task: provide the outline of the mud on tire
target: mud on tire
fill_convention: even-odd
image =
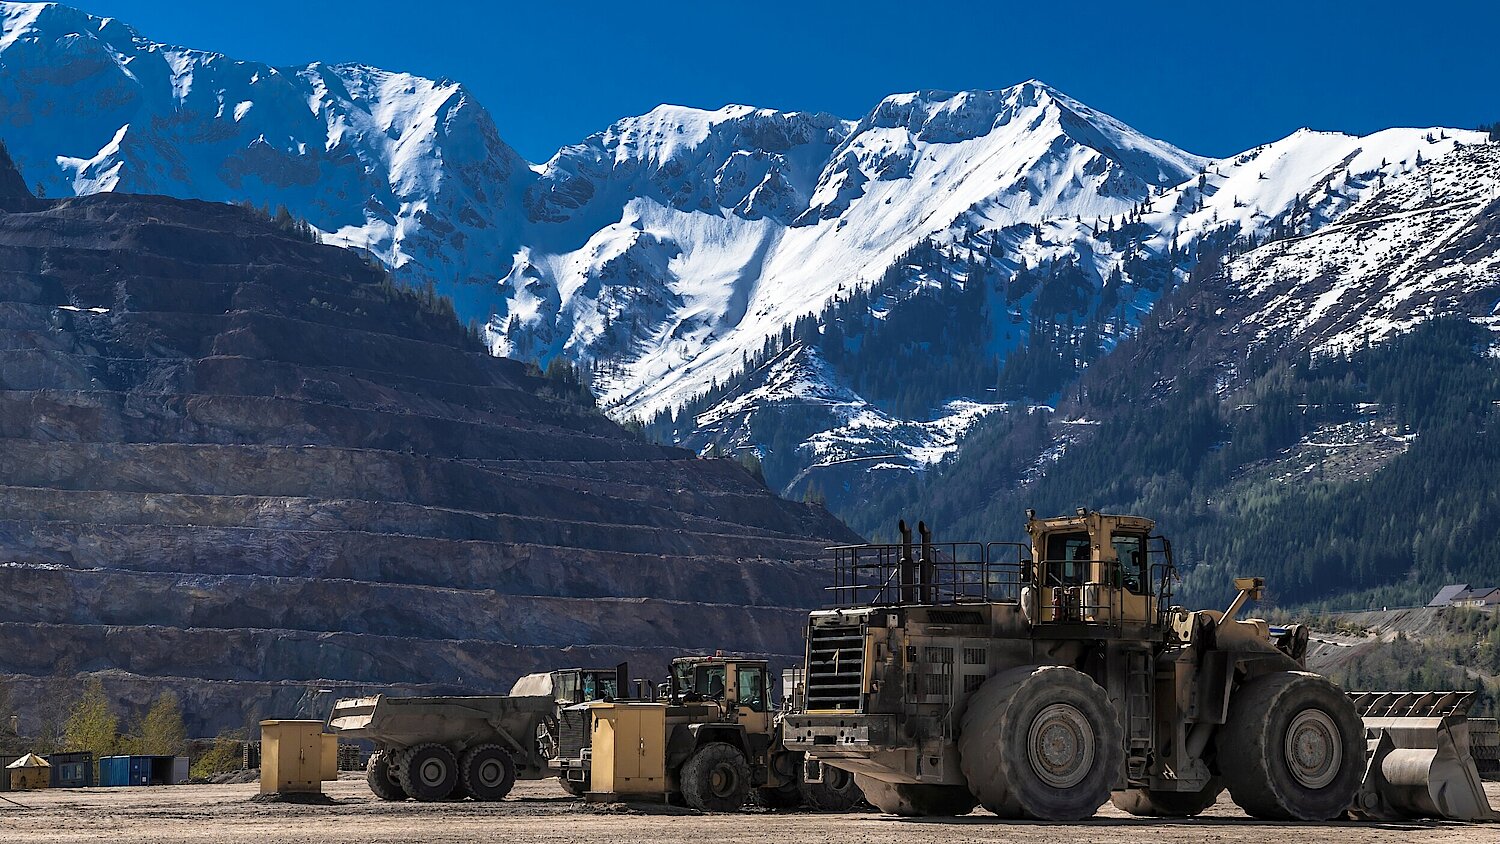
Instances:
[[[682,767],[680,774],[681,792],[685,801],[690,807],[704,811],[721,812],[736,812],[742,809],[751,791],[751,769],[743,754],[736,746],[721,742],[710,742],[697,749]]]
[[[1217,759],[1235,761],[1219,771],[1235,803],[1253,817],[1266,820],[1324,821],[1340,817],[1350,806],[1364,773],[1366,750],[1364,726],[1353,705],[1338,686],[1322,676],[1302,671],[1287,671],[1258,676],[1243,684],[1233,697],[1225,726],[1220,728],[1217,738]]]
[[[1104,689],[1084,674],[1066,666],[1024,666],[990,677],[971,698],[962,720],[958,744],[961,771],[979,803],[998,816],[1070,821],[1091,817],[1110,797],[1111,788],[1123,764],[1123,729]]]
[[[458,760],[450,750],[440,744],[423,744],[404,751],[393,760],[393,768],[397,779],[408,796],[423,801],[438,801],[446,799],[453,795],[459,784]]]
[[[511,791],[516,779],[516,770],[514,761],[508,752],[498,744],[487,744],[474,747],[466,751],[460,761],[460,784],[463,792],[477,801],[500,801]]]
[[[909,817],[940,817],[965,815],[972,811],[978,801],[962,786],[948,786],[924,784],[889,783],[862,775],[855,775],[854,782],[868,802],[884,813]]]
[[[373,753],[369,758],[366,769],[366,780],[372,792],[380,799],[391,801],[406,800],[407,795],[395,775],[392,764],[391,751],[380,750]]]

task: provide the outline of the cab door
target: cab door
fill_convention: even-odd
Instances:
[[[767,667],[763,664],[742,665],[737,663],[730,663],[726,688],[732,691],[733,698],[727,702],[735,714],[737,722],[745,726],[747,732],[754,734],[769,732],[771,715],[768,691]]]

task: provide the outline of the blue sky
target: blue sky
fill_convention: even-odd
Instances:
[[[354,61],[464,82],[493,114],[504,138],[530,160],[544,160],[558,147],[663,102],[710,108],[732,103],[860,116],[887,94],[926,88],[996,88],[1036,77],[1144,131],[1196,153],[1221,157],[1285,135],[1303,126],[1363,133],[1395,125],[1471,126],[1500,120],[1500,3],[1495,0],[1241,3],[1117,2],[1016,3],[866,2],[612,2],[494,3],[284,0],[227,3],[174,0],[74,0],[73,5],[132,24],[148,38],[286,66],[315,60]]]

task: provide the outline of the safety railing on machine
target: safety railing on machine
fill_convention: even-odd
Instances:
[[[827,588],[836,607],[913,604],[937,605],[980,602],[1019,603],[1024,570],[1030,565],[1029,550],[1024,544],[995,542],[926,542],[919,544],[873,544],[838,546],[829,549],[834,558],[834,583]]]

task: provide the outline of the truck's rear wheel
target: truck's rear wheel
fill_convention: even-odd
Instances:
[[[565,776],[559,776],[558,781],[559,785],[569,794],[574,797],[583,797],[590,789],[590,784],[587,778],[581,781],[576,781],[570,780]]]
[[[854,775],[855,786],[860,789],[864,798],[882,812],[906,817],[959,816],[970,813],[978,802],[964,787],[924,784],[890,783],[861,775]]]
[[[1217,735],[1217,758],[1222,761],[1220,773],[1234,801],[1250,816],[1267,820],[1323,821],[1340,817],[1350,806],[1364,773],[1366,750],[1364,726],[1354,707],[1337,685],[1318,675],[1297,670],[1263,675],[1247,682],[1233,695],[1227,721]]]
[[[824,764],[822,768],[822,782],[799,782],[800,800],[806,808],[819,811],[836,812],[845,812],[851,810],[863,800],[864,796],[859,786],[855,781],[855,776],[849,772]]]
[[[461,787],[467,795],[478,801],[501,801],[511,791],[516,779],[515,763],[508,752],[497,744],[487,744],[472,748],[464,753],[460,763]]]
[[[441,801],[453,794],[459,783],[458,763],[453,753],[444,746],[437,744],[423,744],[405,751],[395,760],[394,769],[403,789],[408,796],[423,801]]]
[[[733,812],[741,810],[749,796],[751,788],[751,768],[739,748],[724,742],[709,742],[695,751],[683,765],[680,774],[681,790],[684,799],[690,807],[704,811]]]
[[[1138,788],[1129,789],[1112,794],[1110,800],[1115,807],[1132,815],[1144,817],[1170,817],[1179,818],[1196,816],[1214,804],[1225,788],[1219,778],[1213,778],[1203,790],[1194,792],[1172,792]]]
[[[1089,818],[1106,802],[1123,762],[1123,730],[1104,690],[1086,675],[1066,666],[1024,666],[990,677],[971,698],[962,721],[958,744],[961,770],[979,803],[998,816],[1067,821]]]
[[[396,778],[391,763],[391,752],[383,750],[373,752],[367,763],[366,778],[371,791],[380,799],[391,801],[404,800],[407,796],[400,783]]]

